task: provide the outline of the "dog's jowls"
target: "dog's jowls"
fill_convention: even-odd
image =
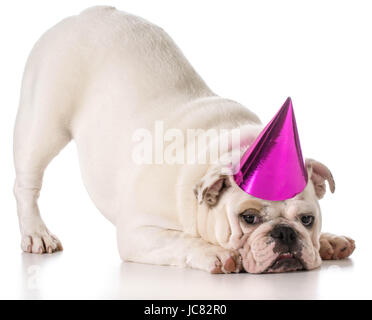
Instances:
[[[225,162],[172,164],[154,159],[148,163],[138,164],[133,160],[134,136],[139,129],[155,134],[155,121],[161,121],[165,129],[175,128],[185,136],[188,129],[239,131],[241,139],[239,145],[227,145],[220,156],[229,158],[234,150],[243,151],[254,141],[262,127],[256,115],[236,102],[218,97],[207,86],[166,33],[160,28],[138,17],[107,7],[95,7],[64,20],[45,33],[32,50],[24,74],[19,110],[15,126],[14,149],[16,173],[15,192],[22,239],[22,250],[32,253],[51,253],[62,249],[61,243],[46,227],[40,215],[37,203],[44,171],[49,163],[71,139],[76,142],[83,179],[90,196],[102,214],[116,226],[119,251],[124,260],[144,263],[193,267],[215,273],[226,273],[244,271],[255,273],[292,271],[319,267],[322,259],[338,259],[348,257],[354,249],[354,242],[349,238],[321,233],[321,214],[318,201],[326,191],[326,180],[333,193],[334,181],[328,168],[315,160],[307,160],[306,164],[310,179],[304,191],[293,199],[275,202],[256,199],[239,189],[229,174]],[[183,151],[191,150],[196,145],[177,140]],[[207,149],[214,149],[218,137],[210,140]],[[162,144],[169,146],[173,140],[165,137]],[[154,149],[160,146],[157,139]]]

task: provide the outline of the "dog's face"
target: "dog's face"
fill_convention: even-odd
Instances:
[[[319,240],[321,225],[321,214],[318,200],[324,196],[326,188],[325,181],[327,179],[332,193],[335,187],[333,178],[327,167],[313,160],[307,160],[306,165],[310,179],[304,191],[291,199],[283,201],[266,201],[251,196],[242,191],[229,176],[218,176],[215,171],[210,172],[196,188],[195,192],[199,200],[199,207],[198,214],[202,216],[199,220],[206,221],[204,225],[198,224],[200,233],[209,240],[229,249],[238,250],[241,256],[244,269],[249,273],[282,272],[317,268],[321,262],[319,251]]]

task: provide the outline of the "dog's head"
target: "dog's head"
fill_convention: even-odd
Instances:
[[[249,273],[282,272],[317,268],[321,262],[319,251],[319,240],[321,225],[321,214],[318,200],[322,198],[326,191],[325,181],[327,180],[331,191],[334,192],[335,184],[331,173],[327,167],[317,161],[308,159],[306,163],[309,179],[305,190],[293,198],[283,201],[267,201],[256,198],[245,193],[236,185],[232,177],[228,175],[222,175],[217,168],[210,169],[193,191],[198,199],[198,226],[200,234],[208,240],[229,249],[238,250],[241,255],[244,269]]]

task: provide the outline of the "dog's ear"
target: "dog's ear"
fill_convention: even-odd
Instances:
[[[223,192],[231,186],[230,177],[217,172],[210,172],[205,175],[201,180],[194,188],[193,190],[199,204],[205,203],[211,207],[216,205]]]
[[[306,159],[305,164],[308,171],[308,175],[312,182],[314,186],[315,192],[319,200],[323,197],[326,192],[326,186],[325,181],[327,180],[331,192],[334,193],[335,189],[335,182],[331,173],[329,169],[323,164],[312,159]]]

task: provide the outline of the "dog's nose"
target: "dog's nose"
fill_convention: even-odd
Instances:
[[[281,242],[282,244],[287,245],[291,245],[295,243],[297,238],[295,231],[290,227],[288,226],[282,225],[278,225],[273,228],[273,229],[271,233],[271,237]]]

